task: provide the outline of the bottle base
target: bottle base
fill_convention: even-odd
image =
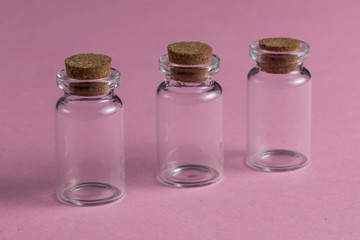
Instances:
[[[174,168],[169,169],[165,169],[165,170],[161,172],[158,178],[161,182],[171,186],[178,187],[196,187],[209,185],[214,183],[220,180],[221,176],[219,172],[212,168],[206,166],[200,165],[181,165],[183,166],[178,166]]]
[[[120,199],[124,194],[117,188],[109,184],[102,183],[96,182],[84,182],[86,183],[81,183],[71,187],[63,190],[60,194],[57,194],[58,199],[63,202],[66,203],[81,206],[94,206],[108,204]]]
[[[247,158],[247,163],[250,167],[261,170],[266,171],[290,171],[302,168],[308,165],[310,161],[306,156],[298,152],[288,150],[278,149],[270,150]]]

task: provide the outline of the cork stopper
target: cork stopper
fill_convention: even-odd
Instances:
[[[299,69],[298,59],[297,55],[282,53],[285,52],[290,52],[298,50],[300,48],[301,42],[298,40],[290,38],[268,38],[259,40],[259,48],[268,51],[279,52],[283,52],[279,54],[264,53],[261,55],[260,66],[261,70],[266,72],[276,74],[286,74]]]
[[[110,75],[111,65],[111,57],[105,55],[89,53],[90,54],[79,54],[66,58],[65,62],[67,75],[70,78],[81,80],[95,80],[105,78]],[[105,94],[108,90],[109,87],[107,82],[91,82],[85,81],[83,82],[69,83],[69,90],[71,94],[79,96],[96,96]]]
[[[211,61],[212,53],[212,48],[207,44],[200,42],[179,42],[168,45],[168,56],[171,63],[182,65],[199,65],[208,63]],[[209,71],[207,68],[194,66],[172,67],[170,70],[171,74],[171,78],[177,81],[186,82],[202,82],[208,79],[209,75]]]
[[[300,47],[300,41],[295,39],[289,38],[265,38],[267,39],[263,39],[259,40],[259,47],[264,50],[279,52],[286,52],[298,50]]]
[[[104,78],[110,75],[111,63],[112,59],[108,56],[99,54],[88,53],[90,54],[79,54],[66,58],[65,63],[68,77],[75,79],[86,80],[91,80]]]
[[[168,54],[170,62],[177,64],[186,65],[195,65],[204,64],[210,62],[210,61],[212,54],[212,48],[207,44],[200,42],[179,42],[168,45]]]

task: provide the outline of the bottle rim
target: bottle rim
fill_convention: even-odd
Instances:
[[[86,83],[100,83],[107,84],[109,90],[118,87],[120,84],[120,80],[121,74],[117,69],[113,68],[111,68],[109,77],[98,79],[84,80],[71,78],[67,76],[66,69],[63,69],[58,72],[56,76],[57,80],[57,84],[59,88],[64,90],[64,92],[68,90],[71,84]]]
[[[300,41],[300,48],[294,51],[290,51],[282,52],[272,51],[261,49],[259,45],[259,41],[256,41],[250,45],[249,49],[250,57],[255,60],[257,61],[261,61],[261,56],[265,54],[275,56],[281,56],[288,55],[286,56],[292,55],[297,58],[297,62],[302,62],[308,58],[310,54],[309,51],[310,51],[310,47],[306,42],[302,41]]]

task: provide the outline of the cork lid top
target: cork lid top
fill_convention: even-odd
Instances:
[[[259,47],[264,50],[270,51],[281,52],[286,52],[298,50],[300,48],[301,42],[298,40],[290,38],[267,38],[259,40]]]
[[[177,64],[186,65],[195,65],[204,64],[210,62],[212,54],[212,48],[207,44],[200,42],[179,42],[168,45],[168,54],[170,62]]]
[[[87,54],[80,54],[74,55],[65,59],[66,70],[68,77],[75,79],[89,80],[94,79],[99,79],[107,77],[110,75],[111,63],[112,58],[106,55],[89,53]]]

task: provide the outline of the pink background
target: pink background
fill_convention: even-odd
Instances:
[[[180,1],[92,0],[52,1],[2,0],[0,4],[0,111],[0,239],[88,239],[138,239],[208,239],[345,240],[360,239],[360,110],[359,77],[360,33],[360,2],[356,0],[331,1],[309,0],[298,1],[280,0],[254,0],[250,1],[228,0],[184,0]],[[125,104],[127,189],[125,198],[108,206],[83,208],[63,205],[54,199],[55,172],[54,115],[55,103],[62,93],[55,84],[55,74],[64,67],[64,59],[72,54],[91,52],[107,54],[113,58],[113,66],[122,72],[122,84],[116,91]],[[225,178],[216,185],[201,188],[179,189],[163,186],[155,180],[156,145],[155,140],[155,90],[164,78],[158,70],[158,58],[165,53],[167,44],[183,40],[197,40],[207,42],[221,58],[221,70],[216,79],[224,88],[224,104]],[[313,163],[306,169],[288,173],[266,173],[252,170],[244,164],[246,100],[246,74],[255,63],[248,55],[248,45],[257,39],[276,36],[287,36],[307,41],[311,47],[311,57],[304,63],[313,75]]]

